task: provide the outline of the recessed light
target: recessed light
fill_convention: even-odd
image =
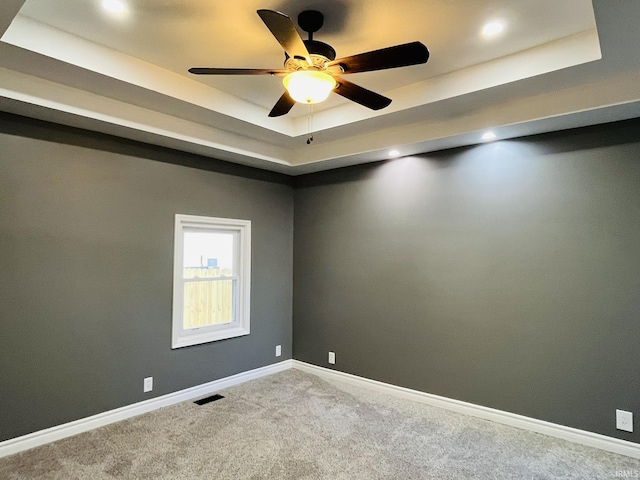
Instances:
[[[392,157],[396,157],[400,155],[400,152],[397,150],[390,150],[388,153],[389,156]]]
[[[492,132],[489,131],[489,132],[484,133],[481,138],[484,141],[490,141],[495,139],[496,137],[496,135]]]
[[[485,24],[482,30],[482,35],[486,37],[492,37],[497,35],[503,32],[505,27],[503,22],[497,21],[493,21]]]
[[[102,0],[102,7],[107,11],[112,13],[121,14],[125,13],[127,9],[125,2],[121,0]]]

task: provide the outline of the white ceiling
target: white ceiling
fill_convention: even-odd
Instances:
[[[290,174],[297,174],[386,158],[391,147],[405,155],[476,143],[487,128],[504,138],[640,116],[640,35],[636,26],[640,20],[640,1],[630,1],[590,0],[354,0],[236,0],[232,2],[214,2],[210,0],[129,0],[129,14],[119,16],[103,12],[99,0],[3,0],[0,10],[0,106],[2,110],[99,131]],[[281,68],[284,57],[281,48],[255,12],[261,7],[281,11],[295,19],[300,11],[310,8],[323,11],[326,25],[313,38],[330,43],[341,57],[417,40],[428,46],[432,56],[427,64],[390,70],[350,75],[348,80],[392,98],[392,105],[376,113],[334,94],[330,100],[314,107],[312,126],[314,142],[307,146],[309,123],[306,106],[296,105],[286,117],[270,118],[266,115],[283,91],[280,78],[265,76],[206,77],[189,75],[188,67]],[[484,23],[493,19],[506,22],[503,35],[488,40],[479,33]]]

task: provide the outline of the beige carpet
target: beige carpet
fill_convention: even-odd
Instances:
[[[573,444],[541,435],[403,400],[336,382],[330,382],[296,370],[282,372],[219,392],[227,398],[201,406],[188,402],[169,407],[0,460],[1,479],[245,479],[582,479],[619,478],[640,471],[640,461]]]

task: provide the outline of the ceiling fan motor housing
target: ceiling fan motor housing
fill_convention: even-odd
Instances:
[[[336,51],[328,44],[314,40],[304,40],[304,43],[310,55],[313,64],[308,67],[323,69],[326,62],[333,61],[336,57]],[[300,59],[296,58],[292,59],[285,52],[285,60],[284,67],[290,70],[296,70],[300,68]]]
[[[298,15],[298,23],[301,29],[308,33],[309,38],[303,41],[312,60],[312,64],[307,67],[324,69],[326,62],[336,59],[336,51],[329,44],[315,40],[313,40],[313,33],[319,30],[324,25],[324,17],[321,12],[314,10],[305,10]],[[300,64],[298,62],[303,59],[296,58],[292,61],[285,51],[285,68],[292,70],[296,70],[300,68]]]
[[[301,29],[308,33],[309,38],[303,41],[312,60],[312,64],[307,67],[323,69],[326,62],[336,59],[336,51],[328,44],[313,39],[313,33],[319,30],[324,25],[324,17],[321,12],[314,10],[305,10],[298,15],[298,23]],[[292,70],[296,70],[300,68],[298,61],[303,60],[298,58],[291,62],[289,55],[285,53],[285,68]]]
[[[336,57],[336,51],[330,45],[323,42],[318,41],[314,40],[304,40],[304,44],[311,55],[318,55],[323,57],[330,61],[334,60]]]

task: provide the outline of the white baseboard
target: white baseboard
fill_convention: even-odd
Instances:
[[[398,397],[422,403],[452,411],[543,434],[553,437],[618,454],[640,459],[640,444],[614,438],[586,431],[499,410],[422,392],[377,381],[293,360],[293,368],[325,378],[375,390]]]
[[[161,408],[219,391],[226,388],[292,368],[307,372],[321,377],[375,390],[398,397],[519,428],[618,454],[640,459],[640,445],[635,443],[527,417],[469,403],[380,382],[294,360],[286,360],[279,363],[263,367],[123,407],[5,441],[0,443],[0,458],[81,433]]]
[[[0,458],[68,437],[164,407],[186,401],[255,379],[292,368],[292,360],[286,360],[279,363],[259,368],[161,396],[60,425],[8,440],[0,443]]]

